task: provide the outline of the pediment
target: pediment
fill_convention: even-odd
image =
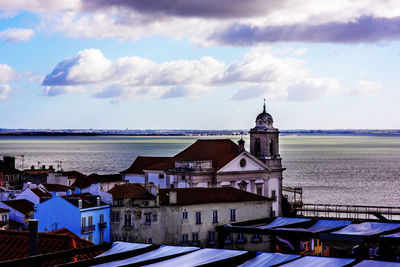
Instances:
[[[265,171],[269,169],[264,165],[265,164],[250,154],[246,151],[245,151],[239,155],[229,162],[223,167],[218,171],[218,173],[229,172],[242,172],[261,171]]]

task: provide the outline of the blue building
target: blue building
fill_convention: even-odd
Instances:
[[[101,201],[99,196],[89,194],[88,192],[84,194],[80,194],[60,196],[53,196],[52,198],[42,199],[41,203],[36,205],[36,209],[34,214],[34,218],[39,220],[39,224],[38,228],[39,232],[46,232],[56,230],[64,227],[79,236],[96,244],[100,244],[104,242],[110,242],[110,205],[107,204]]]

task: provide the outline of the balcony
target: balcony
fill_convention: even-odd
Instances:
[[[192,241],[192,246],[201,246],[201,241],[199,240],[194,240],[196,241]]]
[[[245,238],[240,238],[242,239],[237,239],[236,242],[236,244],[243,244],[247,243],[247,239]]]
[[[95,230],[95,225],[89,225],[87,226],[81,227],[81,234],[85,234],[94,232]]]
[[[100,222],[99,225],[99,230],[105,230],[107,227],[107,222]]]

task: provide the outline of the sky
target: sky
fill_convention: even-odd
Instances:
[[[267,111],[273,116],[275,127],[285,130],[294,129],[399,129],[400,77],[400,2],[392,0],[333,0],[329,1],[311,0],[246,0],[156,0],[57,0],[0,0],[0,115],[0,128],[53,129],[248,129],[254,126],[256,116],[262,111],[263,99],[266,98]]]

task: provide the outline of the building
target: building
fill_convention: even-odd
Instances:
[[[121,174],[106,174],[102,175],[94,173],[92,174],[84,177],[80,177],[76,179],[72,185],[73,187],[77,187],[81,189],[82,190],[90,187],[94,185],[99,188],[95,190],[106,192],[112,189],[115,185],[124,184],[127,182],[123,180],[123,178]]]
[[[34,168],[36,167],[32,165],[30,169],[27,169],[23,170],[23,182],[25,183],[29,183],[29,182],[33,184],[48,183],[47,178],[49,174],[55,173],[55,169],[50,165],[47,169],[45,165],[43,165],[39,168]]]
[[[100,244],[104,242],[110,242],[110,205],[107,204],[101,201],[99,196],[97,196],[86,193],[84,194],[80,194],[60,196],[56,196],[46,199],[42,199],[42,202],[38,205],[36,205],[36,210],[34,214],[34,218],[39,220],[39,224],[38,228],[40,232],[47,232],[56,230],[62,228],[66,228],[80,237],[96,244]]]
[[[22,228],[26,229],[28,224],[29,219],[33,216],[34,212],[34,203],[28,200],[24,199],[17,199],[19,200],[14,200],[4,201],[0,202],[0,208],[6,209],[9,210],[9,220],[12,225],[18,225],[18,229]],[[16,224],[13,223],[16,222]]]
[[[15,199],[25,199],[35,204],[39,204],[41,198],[49,198],[51,197],[51,193],[48,192],[45,188],[41,187],[36,187],[36,184],[34,188],[29,188],[25,189],[22,193],[18,195]]]
[[[279,152],[279,131],[273,125],[273,117],[266,112],[265,104],[262,112],[257,116],[255,127],[250,130],[250,152],[246,151],[244,140],[239,140],[238,145],[229,139],[208,140],[198,140],[193,144],[173,157],[138,157],[127,170],[123,170],[124,179],[132,183],[138,183],[153,184],[162,188],[186,188],[203,187],[207,188],[220,187],[232,187],[273,199],[273,216],[282,214],[281,208],[282,182],[284,168],[282,168]]]
[[[15,168],[15,157],[8,156],[4,156],[2,161],[0,161],[0,186],[5,188],[14,190],[18,190],[22,189],[23,181],[23,174],[22,176],[23,172]]]
[[[216,226],[230,223],[262,218],[271,216],[271,199],[231,187],[221,188],[194,188],[160,189],[157,198],[148,192],[147,188],[137,183],[117,186],[108,192],[113,194],[112,220],[111,218],[112,240],[122,240],[132,242],[175,245],[188,245],[206,247],[212,247],[216,245],[217,236],[215,230]],[[261,238],[250,236],[247,240],[245,236],[232,236],[227,241],[234,248],[266,249],[265,242],[260,246]]]
[[[112,194],[113,202],[111,210],[111,238],[113,242],[119,240],[127,242],[137,241],[139,240],[146,243],[152,243],[152,228],[147,226],[150,221],[157,222],[160,211],[160,207],[155,195],[149,193],[149,192],[145,187],[140,184],[133,184],[129,184],[117,185],[108,192]],[[142,220],[147,219],[149,213],[154,217],[147,221]]]

